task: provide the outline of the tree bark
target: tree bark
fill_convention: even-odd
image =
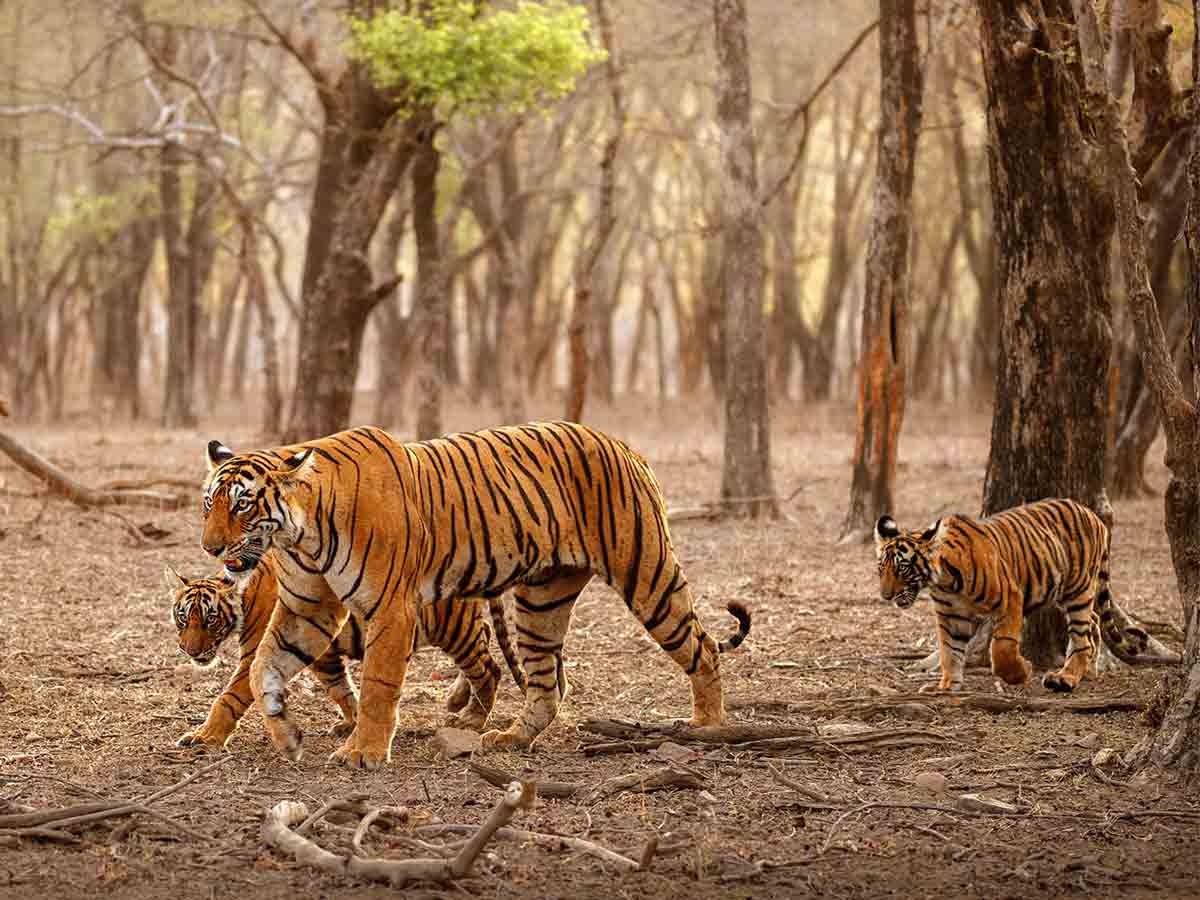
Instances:
[[[368,252],[371,239],[416,148],[421,121],[420,116],[396,117],[396,99],[383,96],[373,87],[360,63],[350,64],[335,84],[322,79],[317,86],[326,118],[321,133],[320,163],[312,201],[303,283],[299,357],[290,420],[283,437],[283,443],[300,441],[344,429],[349,423],[366,322],[374,306],[389,294],[395,280],[373,287]]]
[[[763,269],[763,241],[757,179],[755,138],[751,118],[752,99],[746,6],[744,0],[714,0],[715,39],[718,62],[717,120],[720,133],[721,173],[721,220],[722,248],[720,280],[725,310],[725,441],[721,499],[730,515],[778,515],[771,470],[765,317],[762,297]]]
[[[600,184],[594,228],[576,271],[575,284],[575,301],[569,328],[569,376],[565,417],[569,421],[581,421],[589,379],[588,324],[592,317],[592,298],[597,265],[604,253],[616,224],[615,203],[615,166],[625,128],[626,114],[611,20],[604,0],[594,0],[602,39],[607,55],[605,72],[613,113],[613,123],[600,160]]]
[[[904,414],[910,337],[909,310],[909,255],[914,168],[922,113],[922,77],[914,0],[881,4],[880,31],[880,98],[881,122],[878,138],[875,198],[866,265],[856,411],[857,423],[849,506],[841,531],[842,538],[867,533],[878,517],[892,511],[899,436]]]
[[[415,379],[417,415],[416,429],[418,441],[442,435],[442,396],[445,366],[444,357],[447,351],[445,320],[448,310],[437,223],[437,178],[442,156],[435,144],[437,129],[430,115],[426,115],[427,126],[418,136],[419,145],[414,158],[411,173],[413,212],[413,226],[417,249],[417,282],[415,319],[419,359]]]
[[[1200,241],[1196,238],[1200,217],[1200,143],[1193,142],[1188,168],[1190,191],[1184,232],[1190,267],[1188,291],[1189,335],[1194,382],[1190,394],[1185,390],[1174,365],[1152,293],[1145,244],[1145,223],[1137,202],[1131,157],[1116,102],[1106,91],[1099,70],[1100,42],[1093,10],[1087,0],[1074,0],[1080,27],[1080,41],[1087,78],[1089,109],[1094,110],[1096,134],[1104,141],[1104,162],[1115,196],[1122,265],[1131,317],[1136,329],[1142,364],[1160,407],[1166,434],[1166,463],[1171,474],[1164,500],[1164,517],[1186,625],[1185,644],[1181,670],[1168,689],[1166,709],[1157,732],[1130,753],[1134,761],[1150,770],[1175,769],[1193,773],[1200,768],[1200,409],[1197,370],[1200,365]],[[1200,77],[1200,33],[1193,37],[1193,78]],[[1200,123],[1200,98],[1192,94],[1193,128]],[[1193,0],[1193,13],[1200,17],[1200,0]]]
[[[1112,216],[1111,192],[1090,162],[1094,151],[1079,85],[1083,82],[1068,0],[1044,0],[1026,5],[1020,14],[1000,0],[979,0],[988,117],[993,216],[998,247],[999,348],[991,445],[981,506],[985,515],[1049,496],[1072,497],[1093,509],[1112,528],[1112,513],[1105,490],[1106,425],[1111,326],[1107,284]],[[1056,665],[1065,649],[1065,615],[1049,604],[1028,620],[1021,652],[1040,668]]]

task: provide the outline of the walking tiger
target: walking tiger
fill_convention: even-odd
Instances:
[[[611,584],[654,639],[690,677],[694,725],[716,725],[725,719],[718,655],[739,645],[750,629],[750,613],[739,603],[726,606],[740,627],[721,644],[707,634],[694,613],[691,591],[671,544],[662,492],[646,461],[625,444],[585,426],[560,421],[505,427],[404,444],[378,428],[357,428],[295,446],[237,455],[218,441],[208,443],[202,545],[236,579],[254,570],[269,549],[275,556],[281,601],[249,678],[275,745],[291,758],[299,758],[302,739],[286,713],[286,684],[324,652],[352,611],[362,619],[366,641],[357,726],[332,758],[351,767],[374,768],[389,760],[397,706],[422,606],[514,592],[519,655],[528,680],[523,711],[510,728],[483,734],[484,747],[527,748],[555,717],[563,689],[562,649],[574,603],[594,574]]]
[[[990,650],[993,673],[1011,685],[1024,684],[1032,669],[1018,650],[1024,617],[1049,601],[1060,605],[1068,616],[1068,654],[1063,668],[1044,675],[1043,686],[1056,691],[1072,691],[1089,670],[1096,652],[1095,616],[1108,639],[1121,647],[1131,657],[1144,650],[1149,636],[1139,628],[1120,629],[1114,621],[1109,590],[1109,531],[1104,522],[1089,509],[1069,499],[1050,499],[1015,507],[980,520],[955,514],[938,519],[928,530],[902,532],[890,517],[879,518],[875,530],[881,596],[902,608],[910,607],[923,591],[931,595],[938,624],[941,691],[961,689],[966,646],[983,618],[995,620]]]

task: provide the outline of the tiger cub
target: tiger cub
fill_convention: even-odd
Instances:
[[[1012,685],[1024,684],[1033,669],[1018,650],[1024,617],[1050,601],[1059,605],[1068,616],[1068,655],[1062,668],[1044,675],[1043,686],[1062,693],[1073,690],[1091,667],[1098,647],[1094,618],[1124,659],[1144,651],[1149,637],[1137,627],[1120,628],[1114,620],[1109,589],[1109,529],[1091,510],[1070,499],[1051,499],[1019,506],[982,519],[953,514],[939,519],[925,531],[901,531],[890,517],[879,518],[875,530],[881,597],[903,608],[911,606],[923,591],[931,595],[937,619],[941,675],[938,690],[961,689],[966,646],[983,618],[994,620],[991,652],[992,673]]]
[[[178,738],[178,746],[204,745],[222,748],[253,701],[249,680],[250,668],[267,629],[278,598],[278,584],[273,561],[267,556],[248,578],[236,584],[218,576],[188,580],[168,567],[164,574],[172,604],[172,621],[177,629],[180,649],[200,667],[213,665],[220,645],[237,630],[241,652],[238,665],[221,695],[214,702],[204,724]],[[445,604],[424,606],[421,617],[421,643],[438,646],[451,655],[460,671],[447,699],[448,724],[480,731],[493,704],[500,673],[489,652],[490,628],[482,619],[479,602],[447,609]],[[346,659],[363,660],[363,630],[353,615],[325,651],[308,666],[342,713],[342,721],[329,732],[343,738],[354,730],[357,712],[357,693],[346,669]],[[516,660],[512,639],[505,624],[503,601],[499,596],[488,601],[500,646],[515,682],[524,691],[525,677]]]

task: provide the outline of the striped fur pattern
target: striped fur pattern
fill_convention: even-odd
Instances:
[[[595,574],[613,586],[650,634],[690,677],[694,725],[715,725],[724,719],[718,654],[738,645],[750,628],[749,613],[737,603],[728,606],[740,628],[721,645],[707,634],[693,611],[692,593],[671,545],[662,493],[646,461],[623,443],[584,426],[559,422],[500,428],[405,444],[379,429],[359,428],[288,448],[236,455],[217,441],[208,446],[210,473],[205,483],[203,545],[236,578],[254,569],[268,547],[278,562],[281,606],[251,672],[251,685],[276,745],[294,759],[301,742],[286,713],[286,685],[293,675],[322,653],[352,610],[363,622],[366,646],[357,727],[333,758],[349,766],[373,768],[388,760],[398,702],[422,605],[513,593],[518,649],[528,680],[524,710],[509,729],[484,733],[484,746],[527,748],[554,718],[566,688],[562,662],[564,640],[576,598]]]
[[[180,737],[178,746],[204,745],[223,748],[253,700],[249,673],[278,601],[278,585],[272,558],[268,555],[240,582],[231,581],[223,571],[212,577],[187,580],[168,567],[165,576],[180,647],[198,666],[211,666],[223,641],[237,632],[240,648],[238,664],[224,690],[212,706],[204,724]],[[489,652],[490,628],[480,615],[479,603],[450,606],[445,603],[421,607],[420,643],[444,648],[460,670],[446,701],[449,725],[478,730],[483,724],[499,682],[499,671]],[[364,655],[364,635],[360,622],[352,615],[327,649],[308,666],[342,714],[342,720],[330,733],[344,738],[353,731],[358,703],[357,692],[346,668],[346,660],[361,660]],[[490,613],[496,623],[502,651],[519,686],[524,686],[524,674],[517,667],[514,648],[504,624],[503,598],[489,600]]]
[[[960,690],[966,647],[982,619],[994,620],[991,654],[992,672],[1010,685],[1024,684],[1032,668],[1019,652],[1024,617],[1049,602],[1060,605],[1068,617],[1068,656],[1062,668],[1044,675],[1043,686],[1056,691],[1072,691],[1092,666],[1100,637],[1097,627],[1126,653],[1133,655],[1144,651],[1148,636],[1136,627],[1121,631],[1114,622],[1109,589],[1109,530],[1102,520],[1087,508],[1070,499],[1051,499],[1019,506],[980,520],[956,514],[939,519],[928,530],[901,532],[891,517],[880,518],[875,529],[881,597],[904,609],[925,592],[932,598],[938,625],[941,677],[938,690]]]

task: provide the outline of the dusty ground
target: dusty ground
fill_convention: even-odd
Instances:
[[[1099,747],[1126,751],[1147,731],[1139,713],[981,713],[948,708],[934,701],[930,721],[862,715],[875,728],[900,727],[935,735],[928,745],[860,754],[716,751],[687,763],[707,780],[708,790],[629,794],[601,802],[545,801],[514,824],[531,830],[581,836],[636,857],[651,834],[682,851],[656,859],[649,871],[623,876],[579,853],[498,841],[470,879],[440,891],[408,889],[408,896],[467,894],[492,897],[729,896],[1123,896],[1196,894],[1196,821],[1160,812],[1195,808],[1195,788],[1129,786],[1119,763],[1095,774],[1088,762]],[[231,670],[232,647],[218,669],[192,677],[180,665],[160,578],[165,562],[194,575],[211,570],[198,547],[198,512],[136,508],[126,515],[170,532],[161,544],[139,548],[117,518],[42,498],[34,481],[0,459],[0,802],[56,807],[101,798],[138,798],[177,781],[207,762],[203,753],[175,748],[174,739],[202,718]],[[235,733],[226,764],[161,803],[161,810],[209,838],[205,842],[144,817],[96,824],[75,847],[28,841],[0,849],[0,897],[384,897],[391,889],[318,874],[264,848],[257,836],[264,809],[283,798],[310,804],[363,792],[373,804],[408,805],[420,822],[479,823],[498,796],[459,761],[437,759],[430,744],[451,670],[432,650],[419,654],[406,686],[391,768],[368,776],[326,766],[335,712],[305,676],[297,685],[293,710],[306,727],[308,752],[298,765],[278,757],[253,711]],[[736,597],[754,610],[752,636],[723,666],[731,722],[823,726],[860,717],[832,706],[819,714],[788,708],[801,701],[913,690],[923,679],[905,672],[903,657],[929,638],[929,609],[895,610],[877,600],[872,547],[833,545],[848,493],[851,424],[841,411],[776,417],[775,475],[790,521],[761,524],[681,522],[673,533],[706,623],[719,635],[733,627],[722,605]],[[590,716],[658,720],[689,714],[686,681],[606,588],[592,587],[579,605],[568,650],[573,693],[536,752],[486,757],[490,765],[551,780],[589,782],[627,772],[660,770],[666,763],[643,752],[585,757],[576,724]],[[254,432],[231,417],[189,434],[111,427],[9,430],[89,484],[155,475],[201,479],[203,442],[217,436],[236,448],[257,443]],[[986,418],[956,410],[918,410],[905,430],[897,520],[925,523],[940,512],[977,510],[989,428]],[[626,438],[650,457],[673,507],[695,506],[718,492],[722,443],[711,413],[693,410],[596,415],[594,423]],[[1113,570],[1117,593],[1137,615],[1162,624],[1180,620],[1158,498],[1118,504]],[[1032,814],[1004,818],[861,806],[872,801],[950,805],[965,791],[1015,803]],[[1158,673],[1126,670],[1085,682],[1077,695],[1147,698]],[[912,782],[926,770],[946,775],[949,793],[935,797]],[[823,805],[779,783],[768,764],[832,800]],[[402,855],[386,832],[373,832],[366,846],[379,855]],[[348,832],[321,825],[316,838],[336,850],[348,846]],[[510,683],[493,720],[506,723],[519,705]],[[447,424],[457,428],[490,424],[461,411]],[[1155,448],[1150,480],[1161,489],[1166,479]],[[967,687],[990,690],[991,678],[975,672]]]

